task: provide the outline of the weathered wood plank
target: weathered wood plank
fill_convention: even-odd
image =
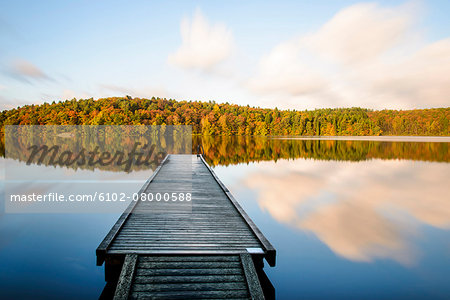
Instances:
[[[133,283],[133,292],[164,292],[169,291],[173,292],[180,291],[196,291],[202,295],[205,291],[212,291],[235,290],[241,290],[248,291],[244,280],[240,282],[211,282],[189,283]]]
[[[226,255],[241,254],[243,250],[239,249],[223,249],[219,250],[215,249],[205,249],[201,248],[195,249],[197,248],[183,249],[178,248],[176,249],[152,249],[151,252],[152,255],[175,255],[179,254],[192,255],[203,255],[207,254],[216,255]],[[132,253],[137,254],[149,254],[149,249],[132,249],[134,250],[126,249],[110,249],[107,254],[116,255],[120,255]]]
[[[148,282],[157,283],[186,283],[193,282],[191,283],[206,282],[241,282],[246,280],[243,275],[220,275],[198,276],[190,276],[184,275],[182,276],[136,276],[134,280],[135,283],[150,283]]]
[[[163,256],[160,255],[156,256],[142,256],[140,259],[141,262],[151,262],[155,261],[162,262],[173,262],[171,261],[180,262],[201,262],[205,261],[210,262],[238,262],[240,261],[239,257],[235,255],[225,256],[222,255],[218,256],[211,255],[205,256],[192,256],[194,255],[186,256]]]
[[[234,234],[235,231],[225,232],[210,232],[207,230],[199,231],[201,230],[193,230],[185,229],[183,230],[174,230],[170,232],[170,236],[198,236],[199,234],[202,236],[207,236],[228,237],[230,236],[233,237],[235,236],[242,237],[248,236],[250,237],[254,236],[244,231],[237,232]],[[160,230],[138,229],[137,229],[127,231],[127,236],[141,236],[143,235],[151,237],[154,236],[160,236]]]
[[[151,243],[143,245],[138,245],[135,243],[131,243],[127,245],[118,245],[114,250],[126,250],[131,248],[134,248],[127,253],[132,253],[135,251],[140,250],[144,251],[147,249],[149,252],[153,250],[162,250],[164,249],[174,251],[178,249],[183,250],[198,250],[209,251],[216,250],[219,254],[221,250],[225,251],[226,250],[240,250],[240,253],[242,253],[242,248],[240,245],[236,245],[216,244],[201,244],[191,245],[182,243],[165,245],[163,244],[153,244]],[[251,248],[256,248],[254,247],[248,247]],[[257,246],[256,244],[252,246]],[[220,250],[216,249],[220,248]]]
[[[253,261],[249,253],[245,253],[240,255],[241,259],[245,277],[246,278],[251,297],[252,299],[257,300],[262,300],[265,298],[254,265]]]
[[[131,299],[218,299],[223,298],[221,299],[232,298],[247,298],[248,294],[247,290],[239,290],[235,291],[206,291],[200,294],[195,291],[185,291],[163,292],[149,294],[148,292],[135,292],[131,294]]]
[[[158,269],[191,269],[214,268],[235,268],[239,267],[239,262],[221,262],[213,261],[191,262],[186,261],[182,262],[169,262],[165,261],[163,262],[157,261],[159,262],[140,262],[139,268]]]
[[[119,279],[114,296],[114,300],[123,300],[128,299],[133,281],[138,256],[135,254],[128,254],[125,258],[121,273]]]
[[[214,269],[136,269],[136,276],[199,276],[220,275],[243,275],[243,272],[242,268],[218,268]]]

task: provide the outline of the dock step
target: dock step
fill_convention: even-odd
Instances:
[[[178,255],[162,256],[127,254],[124,261],[115,293],[114,299],[244,299],[265,299],[252,258],[247,252],[239,255]]]

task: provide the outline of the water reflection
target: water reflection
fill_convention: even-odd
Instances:
[[[450,291],[448,283],[449,270],[450,188],[450,155],[448,142],[312,140],[302,140],[238,137],[194,137],[192,145],[194,152],[198,143],[202,143],[206,158],[249,215],[278,250],[278,264],[276,268],[266,270],[277,289],[278,298],[292,299],[301,297],[309,299],[352,298],[376,299],[385,298],[448,298]],[[0,214],[0,259],[5,262],[0,268],[0,289],[6,298],[21,298],[32,295],[39,298],[96,298],[104,286],[103,270],[95,266],[95,249],[121,214]],[[105,190],[111,186],[110,182],[124,180],[123,185],[113,185],[116,190],[134,192],[143,184],[138,180],[149,177],[152,170],[136,168],[129,174],[106,168],[78,169],[30,165],[25,165],[21,156],[9,157],[18,175],[28,173],[61,179],[59,186],[49,186],[43,183],[42,188],[65,190],[101,190],[100,182],[105,182]],[[4,200],[4,176],[0,185],[0,205]],[[121,149],[121,143],[109,143],[108,147]],[[174,150],[181,148],[174,143]]]
[[[385,159],[401,159],[427,161],[450,162],[449,138],[437,138],[442,142],[436,142],[436,139],[421,138],[421,142],[412,142],[402,137],[390,138],[388,142],[385,137],[359,140],[352,138],[348,140],[341,138],[334,140],[329,138],[323,139],[275,138],[238,136],[240,137],[194,137],[193,142],[193,150],[197,144],[202,143],[206,160],[213,166],[222,165],[228,165],[261,161],[276,161],[280,159],[288,159],[303,158],[319,160],[352,161],[362,161],[376,158]]]
[[[377,158],[382,159],[396,159],[441,162],[450,162],[449,138],[442,137],[424,138],[419,142],[403,138],[384,137],[380,138],[372,137],[373,140],[351,138],[347,140],[342,138],[334,140],[329,137],[325,139],[316,139],[276,138],[241,136],[235,137],[219,136],[215,137],[207,136],[195,136],[189,142],[184,135],[183,138],[167,140],[160,137],[161,145],[168,153],[189,153],[192,148],[192,153],[197,153],[197,145],[202,145],[204,156],[208,163],[213,166],[224,166],[242,163],[265,161],[276,161],[282,159],[289,159],[304,158],[318,160],[349,161],[363,161]],[[110,152],[130,150],[136,142],[146,144],[146,139],[141,136],[137,139],[126,134],[121,140],[108,141],[88,138],[81,141],[83,145],[91,147],[98,144],[102,145]],[[28,148],[33,141],[27,134],[9,145],[10,151],[6,152],[6,157],[22,162],[26,162],[30,156]],[[66,138],[63,142],[59,138],[41,141],[38,143],[45,143],[50,147],[57,142],[72,150],[77,148],[79,144],[68,143]],[[96,166],[95,169],[110,171],[122,171],[114,166]],[[134,166],[132,171],[149,169],[146,165]],[[5,149],[0,139],[0,154],[5,157]],[[72,169],[79,169],[79,166],[71,165]],[[94,170],[93,166],[88,168]],[[153,169],[157,166],[151,166]],[[44,161],[44,165],[48,162]]]
[[[402,161],[389,161],[375,160],[356,163],[312,161],[302,160],[292,161],[279,161],[275,164],[271,163],[261,163],[243,181],[246,186],[257,191],[257,202],[261,209],[269,212],[274,219],[295,228],[312,233],[316,236],[338,255],[354,261],[372,261],[378,258],[389,258],[404,264],[412,264],[416,261],[419,249],[415,249],[411,239],[421,233],[421,226],[426,225],[444,229],[450,229],[450,207],[448,199],[450,193],[449,164]]]
[[[128,173],[134,171],[155,169],[166,153],[191,153],[192,145],[192,135],[189,126],[143,126],[139,125],[109,126],[64,126],[54,125],[38,126],[5,126],[5,136],[0,140],[5,143],[6,147],[0,147],[3,156],[22,162],[30,164],[60,167],[76,170],[99,170]]]

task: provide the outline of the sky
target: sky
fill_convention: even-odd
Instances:
[[[450,1],[388,1],[366,2],[341,0],[329,1],[48,1],[0,0],[0,110],[9,109],[17,106],[77,98],[97,98],[113,96],[152,97],[164,97],[179,100],[197,100],[286,109],[304,109],[346,107],[356,106],[374,109],[401,109],[450,107]]]

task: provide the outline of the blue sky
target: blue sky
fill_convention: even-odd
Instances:
[[[149,1],[21,1],[0,1],[0,110],[26,104],[59,101],[64,99],[131,95],[142,97],[160,96],[182,100],[211,100],[256,106],[307,109],[322,107],[358,106],[372,108],[413,108],[450,106],[450,21],[448,17],[450,1],[386,1],[370,2],[348,1]]]

